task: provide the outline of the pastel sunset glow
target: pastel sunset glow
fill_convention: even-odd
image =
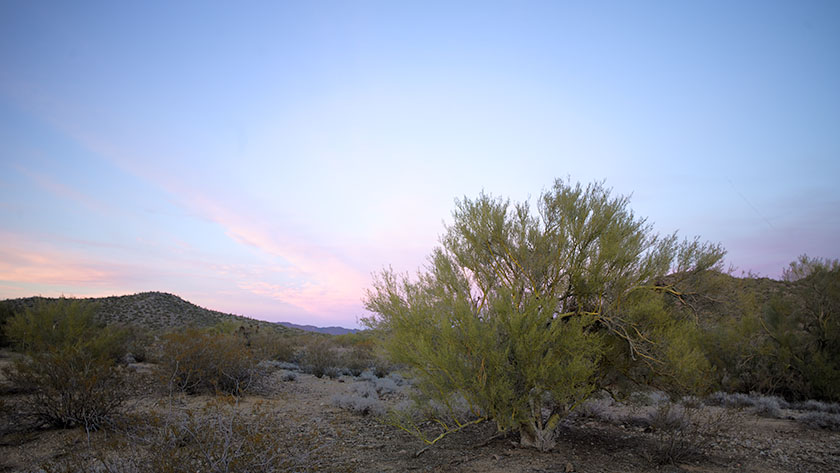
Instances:
[[[449,219],[456,198],[476,197],[482,190],[518,201],[535,198],[558,177],[585,183],[602,180],[618,194],[631,195],[631,208],[660,231],[722,243],[733,271],[775,277],[799,255],[840,258],[840,1],[646,2],[371,2],[56,2],[4,1],[0,11],[0,299],[43,295],[102,296],[154,291],[171,292],[204,307],[272,321],[357,327],[372,274],[387,266],[404,273],[421,269]]]

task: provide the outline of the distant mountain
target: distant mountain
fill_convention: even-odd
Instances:
[[[300,325],[288,322],[278,322],[278,324],[289,328],[312,332],[334,335],[340,335],[350,333],[356,333],[360,331],[356,329],[349,329],[337,326],[323,327],[318,327],[310,325]]]
[[[225,313],[200,307],[172,294],[160,292],[146,292],[131,295],[96,298],[79,298],[80,301],[94,303],[96,307],[96,317],[102,322],[109,324],[132,324],[155,330],[168,330],[188,326],[207,327],[228,321],[248,326],[269,328],[283,332],[290,330],[271,322],[258,320],[238,315]],[[0,301],[0,303],[11,308],[15,313],[43,302],[54,301],[56,298],[31,297]]]

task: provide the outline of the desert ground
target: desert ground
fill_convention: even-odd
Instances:
[[[676,458],[667,457],[668,435],[632,420],[655,409],[649,405],[602,402],[599,408],[575,417],[562,427],[556,448],[546,453],[517,446],[518,434],[497,435],[495,425],[483,423],[447,437],[416,456],[425,445],[420,440],[382,420],[381,410],[405,400],[406,385],[394,389],[394,383],[379,383],[377,376],[322,378],[303,373],[276,368],[268,374],[258,395],[246,395],[233,402],[233,409],[247,412],[258,404],[270,422],[277,422],[286,434],[282,443],[296,463],[288,471],[439,472],[726,472],[840,472],[840,432],[815,428],[797,420],[806,413],[793,409],[781,409],[777,414],[780,418],[763,417],[749,409],[699,405],[693,421],[703,426],[682,439],[688,443],[676,445]],[[0,472],[73,471],[71,458],[87,451],[109,452],[111,469],[91,467],[90,471],[118,471],[120,455],[134,455],[136,448],[118,441],[122,434],[107,429],[88,433],[82,428],[62,429],[16,426],[12,408],[23,394],[6,393],[1,398],[4,411],[0,449]],[[153,388],[128,401],[128,410],[141,417],[173,401]],[[339,400],[359,398],[359,392],[370,392],[376,407],[372,409],[353,408]],[[214,399],[209,394],[178,398],[179,406],[199,409]],[[150,374],[152,365],[140,364],[130,367],[139,377]],[[374,395],[376,386],[389,386]],[[0,361],[9,365],[8,353]]]

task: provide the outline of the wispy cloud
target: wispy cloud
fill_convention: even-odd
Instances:
[[[284,276],[285,282],[271,282],[271,275],[263,273],[264,279],[255,274],[242,274],[237,286],[259,296],[267,297],[293,305],[313,314],[320,314],[350,307],[359,307],[361,294],[368,283],[368,276],[343,261],[338,254],[319,245],[291,236],[296,229],[284,229],[261,224],[214,201],[194,194],[189,200],[191,206],[197,211],[222,227],[230,238],[239,244],[253,248],[267,256],[279,258],[289,265],[281,266],[267,264],[264,269],[278,276]]]
[[[12,233],[0,232],[0,280],[12,282],[62,286],[85,285],[109,285],[120,279],[118,273],[61,250]]]
[[[40,188],[51,193],[62,200],[74,202],[94,212],[107,215],[114,213],[115,209],[101,200],[96,199],[87,194],[56,180],[50,176],[42,173],[36,172],[19,164],[12,164],[12,167],[27,177]]]

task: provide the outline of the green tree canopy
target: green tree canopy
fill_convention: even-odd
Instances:
[[[689,393],[702,388],[708,364],[696,344],[692,312],[683,310],[681,284],[699,273],[720,265],[724,252],[719,246],[654,234],[650,225],[629,210],[627,197],[614,197],[601,183],[582,187],[558,179],[552,188],[539,197],[535,212],[528,203],[518,203],[484,194],[457,202],[452,222],[429,259],[428,267],[414,279],[385,270],[376,277],[365,304],[375,315],[365,322],[383,332],[385,350],[396,360],[416,372],[423,392],[445,404],[456,394],[464,398],[476,417],[495,421],[500,430],[519,429],[522,443],[544,450],[552,448],[559,421],[598,388],[614,389],[631,381]]]

